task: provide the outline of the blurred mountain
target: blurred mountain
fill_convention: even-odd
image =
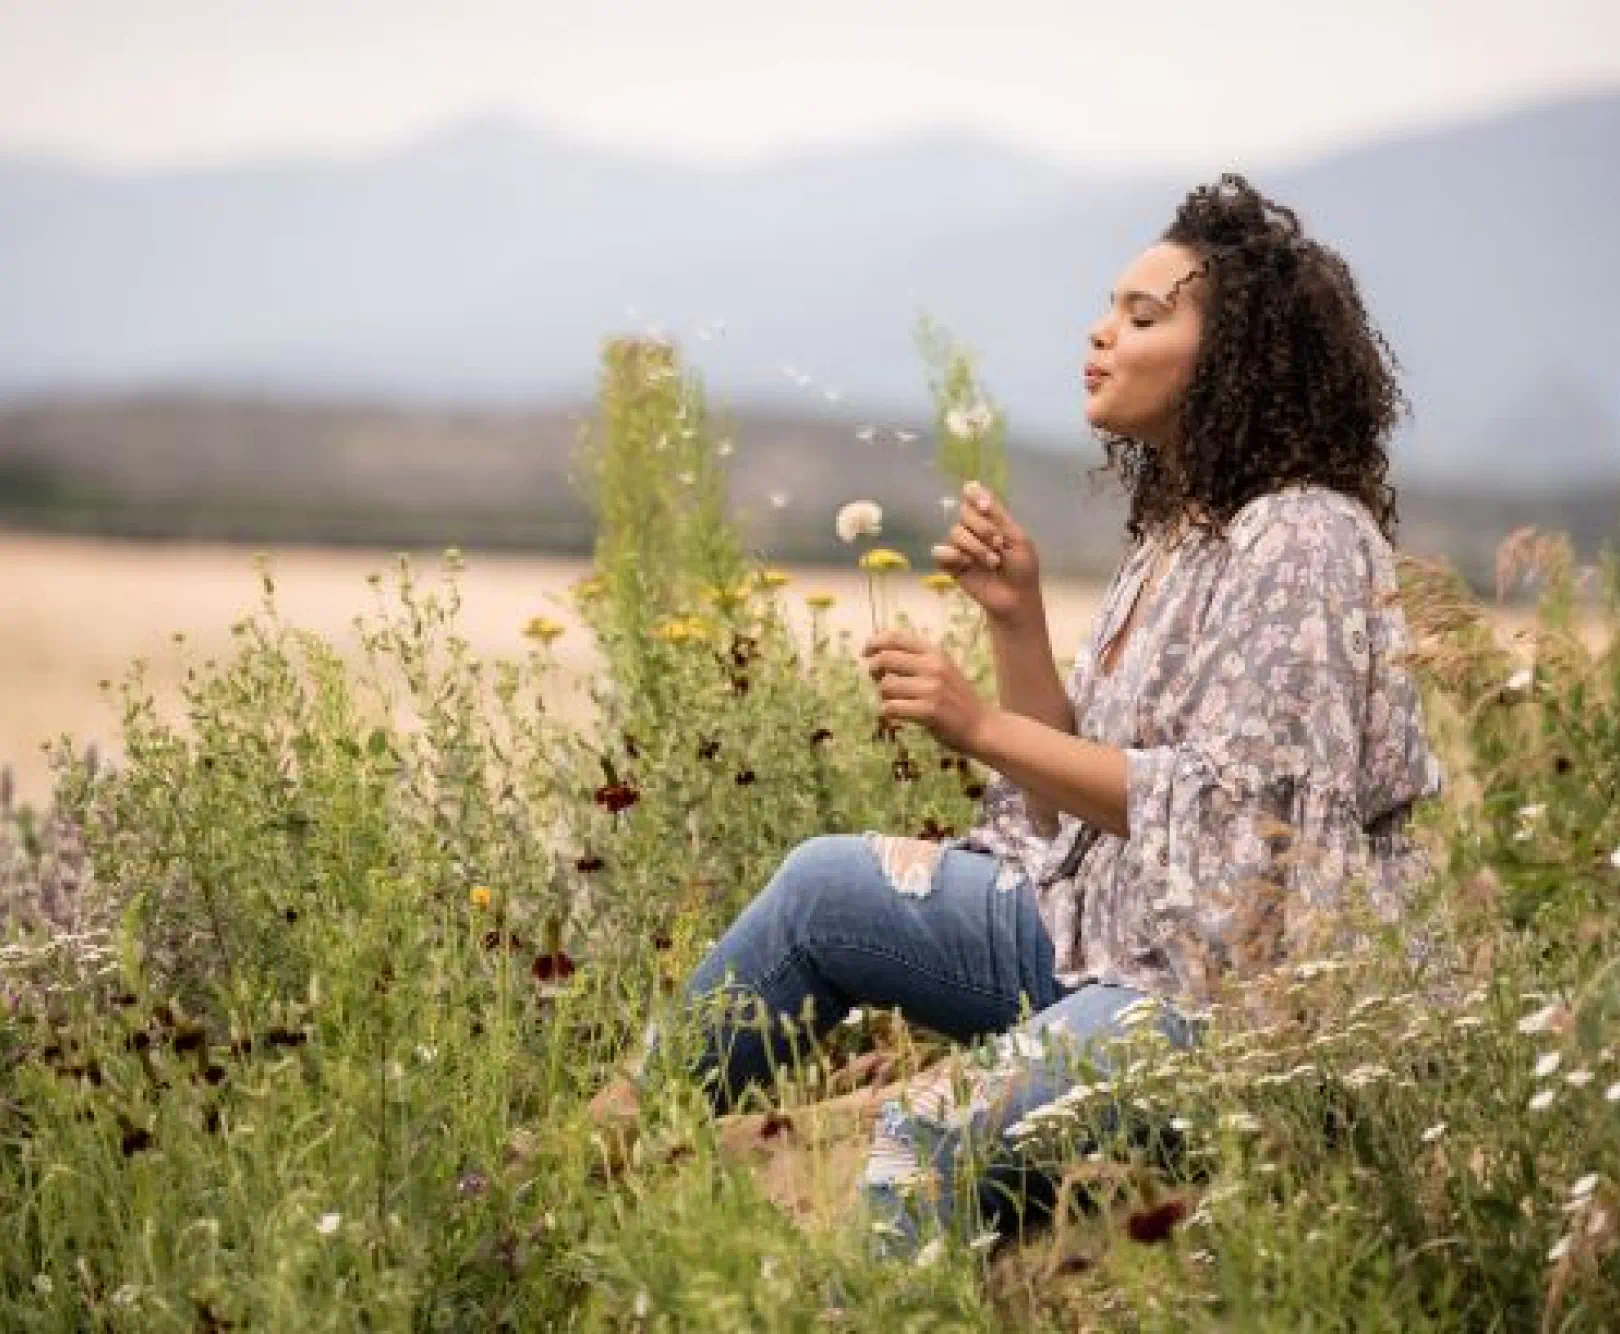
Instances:
[[[866,150],[798,156],[746,169],[702,170],[581,146],[517,123],[481,120],[364,161],[115,175],[44,161],[0,161],[0,394],[15,402],[43,394],[186,390],[493,409],[587,397],[603,335],[652,325],[681,340],[719,398],[741,408],[801,416],[818,410],[900,422],[927,416],[925,373],[912,339],[916,315],[928,310],[979,351],[986,380],[1031,445],[1070,448],[1083,436],[1077,375],[1087,328],[1119,268],[1164,227],[1193,180],[1087,176],[988,142],[946,132]],[[1252,178],[1346,256],[1403,364],[1416,416],[1397,441],[1397,476],[1435,486],[1554,491],[1620,477],[1620,390],[1609,311],[1620,303],[1620,276],[1603,261],[1620,208],[1620,93],[1588,95],[1374,143]]]

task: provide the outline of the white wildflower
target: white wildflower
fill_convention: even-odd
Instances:
[[[1525,821],[1538,819],[1545,814],[1546,808],[1545,803],[1536,803],[1523,806],[1518,811],[1519,817]]]
[[[1555,1090],[1543,1089],[1530,1098],[1528,1105],[1529,1110],[1539,1111],[1544,1110],[1552,1104],[1556,1096]]]
[[[1571,1236],[1565,1235],[1547,1253],[1548,1260],[1555,1262],[1561,1260],[1569,1251],[1571,1244]]]
[[[1221,1124],[1224,1128],[1236,1131],[1240,1133],[1254,1133],[1259,1131],[1261,1125],[1256,1118],[1245,1112],[1225,1113],[1221,1118]]]
[[[1506,683],[1506,689],[1513,691],[1529,690],[1533,683],[1534,676],[1533,669],[1526,667],[1517,670],[1509,677]]]
[[[1430,1126],[1421,1133],[1421,1140],[1425,1143],[1433,1143],[1443,1136],[1447,1129],[1447,1123],[1442,1121]]]
[[[1611,854],[1609,859],[1610,863],[1615,869],[1620,870],[1620,846],[1617,847]]]
[[[1525,1034],[1534,1034],[1549,1031],[1555,1031],[1562,1027],[1564,1012],[1562,1006],[1555,1003],[1546,1006],[1520,1020],[1517,1026],[1519,1032]]]
[[[974,1238],[968,1243],[969,1249],[976,1252],[982,1252],[993,1248],[999,1238],[999,1234],[993,1230],[985,1232]]]
[[[994,416],[991,407],[981,399],[964,408],[953,408],[946,414],[945,425],[952,435],[962,437],[973,437],[983,434],[993,424]]]
[[[935,1238],[922,1247],[915,1257],[915,1267],[926,1267],[933,1264],[939,1260],[943,1253],[944,1247],[941,1239]]]
[[[1584,1068],[1568,1072],[1565,1076],[1565,1082],[1576,1088],[1584,1087],[1592,1081],[1593,1073],[1589,1070]]]
[[[113,1304],[121,1307],[128,1308],[135,1306],[140,1298],[140,1288],[136,1285],[127,1283],[120,1286],[110,1297]]]
[[[1555,1072],[1561,1063],[1561,1053],[1554,1051],[1550,1051],[1541,1055],[1534,1068],[1534,1073],[1537,1078],[1543,1078]]]
[[[1390,1076],[1390,1071],[1384,1066],[1373,1064],[1364,1064],[1353,1069],[1347,1073],[1344,1079],[1345,1084],[1353,1088],[1363,1087],[1381,1078],[1386,1078]]]
[[[1171,1117],[1169,1124],[1171,1128],[1179,1133],[1184,1133],[1192,1128],[1192,1123],[1186,1118],[1179,1116]]]
[[[1620,1102],[1620,1082],[1616,1082],[1608,1087],[1604,1095],[1606,1101],[1611,1102]]]
[[[840,540],[850,544],[860,537],[876,537],[881,533],[882,511],[877,504],[869,500],[858,500],[847,503],[839,510],[835,520],[835,530]]]
[[[1452,1027],[1459,1030],[1475,1029],[1483,1026],[1483,1019],[1478,1016],[1464,1015],[1452,1021]]]
[[[316,1230],[322,1235],[332,1235],[337,1231],[341,1223],[341,1214],[336,1212],[329,1212],[321,1215],[316,1224]]]
[[[651,1302],[649,1294],[644,1290],[638,1292],[633,1305],[633,1313],[635,1318],[643,1320],[647,1318],[651,1310]]]
[[[863,1008],[855,1007],[850,1010],[841,1022],[844,1027],[859,1027],[865,1020],[865,1014]]]
[[[1596,1173],[1589,1173],[1575,1182],[1570,1191],[1571,1196],[1577,1198],[1583,1198],[1591,1195],[1595,1190],[1600,1180],[1600,1175]]]

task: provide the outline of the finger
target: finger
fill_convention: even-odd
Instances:
[[[909,699],[889,699],[881,702],[879,709],[880,716],[889,720],[919,722],[931,717],[931,704],[925,701]]]
[[[868,672],[876,679],[892,676],[911,677],[926,674],[928,660],[924,655],[896,650],[886,650],[872,658],[868,665]]]
[[[1021,531],[1004,505],[986,485],[976,481],[971,481],[964,485],[964,495],[970,507],[988,518],[1006,536],[1011,538]]]
[[[888,674],[883,677],[879,684],[880,696],[884,699],[909,698],[930,698],[934,695],[937,683],[932,675],[910,675]]]
[[[940,570],[954,575],[971,568],[974,563],[971,557],[948,543],[933,546],[931,550],[936,565]]]
[[[1005,538],[999,527],[993,518],[969,504],[963,504],[958,511],[958,522],[977,537],[986,547],[999,550],[1005,547]]]
[[[971,557],[976,562],[995,569],[1000,563],[1000,556],[960,523],[952,528],[949,537],[950,543]]]

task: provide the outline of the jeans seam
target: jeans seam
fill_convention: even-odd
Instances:
[[[896,951],[873,946],[856,938],[823,937],[816,943],[829,947],[854,950],[870,956],[885,959],[899,964],[937,983],[966,990],[990,999],[1006,1000],[1004,991],[969,981],[960,981],[937,972]],[[800,946],[790,948],[790,954],[800,953]],[[773,973],[781,971],[782,964]]]

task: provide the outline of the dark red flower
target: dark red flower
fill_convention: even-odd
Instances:
[[[775,1111],[766,1113],[761,1123],[758,1133],[760,1139],[770,1139],[785,1134],[793,1134],[795,1125],[788,1115]]]
[[[267,1044],[272,1046],[293,1047],[304,1045],[308,1040],[308,1035],[304,1031],[283,1027],[271,1027],[265,1034],[265,1040]]]
[[[671,949],[673,945],[673,939],[667,931],[661,930],[655,933],[652,939],[654,949],[661,952]]]
[[[891,719],[879,716],[874,732],[873,739],[894,742],[898,740],[900,733],[900,727],[898,723]]]
[[[920,777],[920,772],[914,760],[908,754],[901,754],[892,762],[892,770],[895,781],[900,782],[910,782],[917,781]]]
[[[939,767],[942,772],[950,772],[956,765],[956,758],[947,754],[940,757]]]
[[[739,695],[746,694],[750,687],[750,679],[746,673],[733,673],[730,678],[730,684],[733,692]]]
[[[151,1148],[154,1142],[153,1136],[146,1130],[134,1125],[120,1115],[122,1133],[121,1146],[124,1156],[128,1157]]]
[[[745,786],[752,785],[756,780],[756,775],[754,769],[745,767],[736,774],[735,781],[738,786]]]
[[[487,951],[502,948],[514,953],[521,952],[527,947],[523,937],[514,932],[509,931],[489,930],[482,936],[482,945]]]
[[[917,837],[931,841],[939,841],[956,835],[954,825],[942,825],[931,815],[925,818],[919,831]]]
[[[721,749],[720,742],[714,739],[701,739],[697,749],[697,755],[700,760],[711,761],[717,757]]]
[[[734,634],[730,652],[733,664],[739,668],[744,668],[758,656],[757,647],[758,642],[756,638],[741,634]]]
[[[623,737],[626,755],[631,759],[639,758],[641,752],[636,738],[630,732],[625,732]]]
[[[612,782],[598,787],[594,794],[594,801],[615,815],[635,804],[639,799],[639,791],[625,782]]]
[[[560,950],[550,953],[539,954],[535,957],[532,967],[532,972],[536,981],[540,983],[561,982],[572,976],[575,971],[575,964],[565,952]]]
[[[587,852],[575,861],[576,870],[588,874],[601,870],[605,864],[604,859],[597,855]]]
[[[833,738],[834,733],[828,728],[824,726],[816,729],[809,737],[809,743],[813,746],[817,746]]]
[[[1177,1198],[1170,1198],[1156,1205],[1135,1210],[1128,1216],[1127,1231],[1132,1240],[1144,1244],[1153,1244],[1167,1240],[1176,1225],[1186,1217],[1188,1211],[1185,1201]]]
[[[976,781],[965,784],[962,789],[964,796],[971,800],[979,800],[985,793],[985,784]]]

